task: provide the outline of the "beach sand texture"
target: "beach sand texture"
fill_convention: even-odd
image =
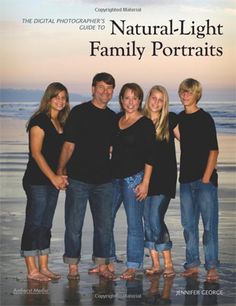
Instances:
[[[123,206],[118,213],[115,226],[115,233],[118,257],[124,262],[117,264],[117,278],[113,281],[107,281],[95,275],[88,275],[87,271],[92,265],[91,257],[93,228],[90,211],[88,206],[83,230],[82,251],[82,259],[80,265],[80,281],[67,281],[67,265],[63,263],[62,258],[64,247],[63,243],[64,235],[64,192],[61,192],[54,220],[52,235],[50,262],[50,268],[63,275],[59,281],[41,285],[36,282],[27,282],[24,260],[19,254],[21,236],[24,223],[26,197],[22,189],[21,181],[27,160],[27,137],[24,126],[26,121],[15,119],[1,118],[0,143],[0,159],[1,171],[0,175],[1,221],[1,305],[113,305],[117,306],[128,305],[159,305],[163,304],[182,305],[235,305],[235,256],[236,252],[235,241],[235,189],[236,185],[235,164],[236,146],[235,135],[226,134],[218,136],[220,151],[218,167],[219,177],[219,200],[220,206],[219,237],[220,259],[221,263],[220,272],[220,279],[218,283],[205,283],[205,273],[203,265],[204,261],[201,242],[201,270],[198,278],[184,279],[179,273],[184,270],[182,266],[185,256],[185,248],[180,220],[179,201],[179,194],[177,190],[177,198],[171,201],[166,220],[173,243],[172,253],[177,276],[171,280],[164,280],[162,275],[148,278],[140,271],[134,281],[128,281],[120,280],[119,276],[125,268],[126,230],[126,221]],[[146,252],[144,266],[148,267],[151,263]]]

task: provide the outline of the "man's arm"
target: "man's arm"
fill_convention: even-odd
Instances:
[[[66,174],[66,166],[68,162],[71,157],[75,147],[75,144],[71,142],[66,142],[68,141],[64,142],[60,156],[59,161],[57,172],[57,174],[63,175],[61,174]]]
[[[202,178],[202,182],[205,183],[209,183],[212,173],[216,166],[217,162],[217,160],[219,152],[218,150],[213,150],[209,152],[208,160],[206,168],[204,174]]]

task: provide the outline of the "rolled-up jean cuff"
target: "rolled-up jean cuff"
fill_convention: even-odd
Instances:
[[[200,260],[196,261],[191,263],[192,264],[184,263],[184,268],[187,269],[192,268],[199,267],[201,263]]]
[[[144,241],[144,247],[151,250],[155,250],[156,248],[155,247],[155,243],[151,241]]]
[[[40,250],[21,250],[20,253],[22,257],[33,256],[47,255],[50,254],[50,248],[46,248],[48,249]]]
[[[93,256],[93,259],[95,263],[99,265],[103,264],[106,265],[115,261],[115,257],[103,258]]]
[[[141,269],[143,267],[143,263],[129,262],[127,262],[127,268],[136,269]]]
[[[76,264],[77,266],[78,262],[79,264],[80,258],[72,258],[65,256],[63,256],[63,261],[64,263],[72,265],[72,264]]]
[[[215,269],[219,267],[220,265],[220,261],[213,261],[211,262],[204,265],[204,266],[206,270]]]
[[[155,247],[156,251],[161,252],[169,250],[171,250],[172,246],[172,242],[171,241],[169,242],[160,244],[156,244]]]

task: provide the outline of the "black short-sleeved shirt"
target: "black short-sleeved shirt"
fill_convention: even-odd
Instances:
[[[64,138],[63,134],[58,133],[50,119],[46,114],[42,113],[30,120],[28,130],[35,126],[39,126],[45,133],[42,146],[42,154],[51,169],[56,172],[58,164],[61,149],[63,144]],[[24,183],[34,185],[40,185],[51,184],[50,180],[45,176],[38,166],[36,162],[31,155],[30,132],[29,133],[29,159],[25,173],[23,179]]]
[[[113,178],[123,178],[128,177],[135,174],[144,169],[145,164],[153,165],[153,147],[155,140],[155,129],[152,121],[144,116],[137,120],[134,124],[129,127],[125,129],[119,129],[119,120],[122,115],[118,114],[117,119],[116,127],[116,131],[113,144],[112,158],[112,162]]]
[[[71,158],[69,161],[67,166],[68,176],[72,178],[86,183],[95,184],[100,184],[105,183],[111,180],[111,176],[109,154],[109,150],[114,132],[116,114],[108,108],[104,109],[97,108],[91,101],[89,101],[74,107],[71,111],[65,127],[65,140],[75,144],[75,148]]]
[[[176,155],[174,137],[173,129],[176,127],[178,118],[175,113],[169,112],[169,141],[165,140],[161,141],[161,140],[156,139],[155,143],[154,156],[154,164],[149,186],[148,196],[158,195],[163,194],[172,198],[174,198],[176,193],[177,169]]]
[[[210,114],[201,109],[196,112],[191,114],[186,114],[184,111],[179,114],[180,144],[181,151],[180,166],[180,175],[179,179],[180,183],[186,183],[194,181],[202,178],[205,171],[210,151],[214,150],[218,150],[218,144],[217,140],[215,124],[213,119]],[[214,170],[211,178],[211,182],[217,186],[217,175],[216,170]]]

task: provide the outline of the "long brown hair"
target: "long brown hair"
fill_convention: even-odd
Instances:
[[[66,99],[66,104],[64,108],[59,112],[58,116],[58,120],[61,126],[64,126],[67,118],[69,114],[70,110],[69,100],[69,96],[67,88],[62,84],[58,82],[54,82],[50,84],[49,84],[44,93],[41,100],[39,107],[35,112],[30,118],[26,125],[27,130],[28,130],[28,126],[30,121],[31,120],[36,116],[41,113],[45,113],[50,119],[50,113],[51,109],[50,104],[51,99],[57,96],[61,91],[65,91]]]

